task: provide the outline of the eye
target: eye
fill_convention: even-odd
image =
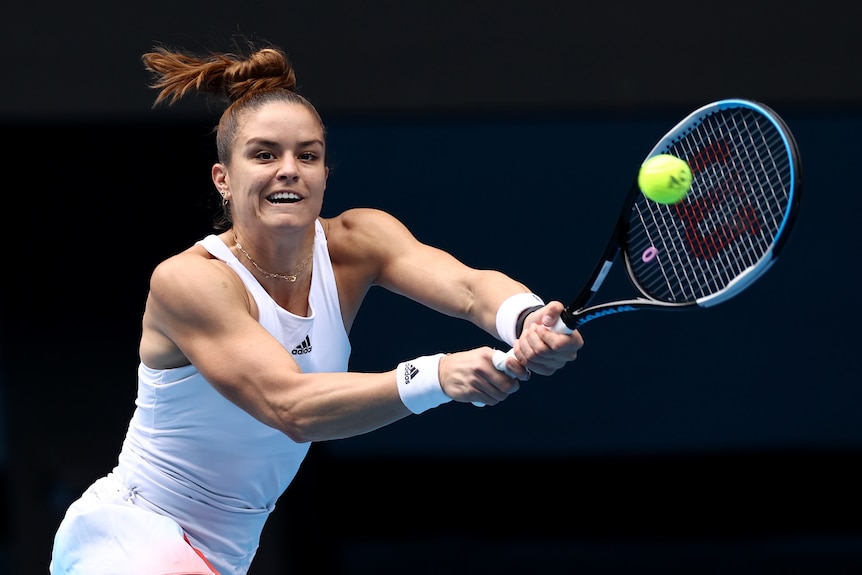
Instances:
[[[312,162],[316,160],[318,156],[315,153],[311,152],[304,152],[299,154],[298,158],[303,161],[308,162]]]
[[[268,161],[269,160],[275,159],[275,155],[269,151],[262,150],[255,155],[255,158],[262,160]]]

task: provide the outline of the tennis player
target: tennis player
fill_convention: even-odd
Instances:
[[[218,159],[210,172],[224,209],[215,232],[155,267],[142,321],[136,406],[115,467],[71,504],[55,535],[50,571],[53,575],[194,574],[245,574],[254,558],[265,521],[298,470],[312,442],[357,436],[451,401],[494,405],[508,398],[531,373],[549,376],[574,359],[583,342],[579,333],[561,334],[551,330],[564,305],[544,302],[522,284],[497,271],[472,269],[443,251],[420,242],[394,217],[376,209],[352,209],[330,219],[320,216],[328,174],[324,125],[314,106],[296,92],[295,70],[278,47],[251,47],[246,55],[216,54],[200,56],[159,46],[142,58],[159,92],[155,103],[172,103],[195,90],[228,99],[216,133]],[[514,349],[503,370],[494,367],[492,347],[417,357],[383,373],[348,373],[349,331],[367,291],[377,285],[448,315],[470,321]]]

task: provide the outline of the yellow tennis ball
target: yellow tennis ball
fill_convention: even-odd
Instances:
[[[648,198],[660,204],[673,204],[682,200],[688,192],[692,183],[692,174],[689,166],[684,160],[669,154],[660,154],[647,159],[641,166],[638,176],[638,185],[643,194]]]

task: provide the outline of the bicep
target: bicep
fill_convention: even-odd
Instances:
[[[495,316],[500,304],[513,293],[529,291],[524,285],[496,270],[478,269],[467,265],[448,252],[420,241],[401,221],[383,211],[363,208],[348,211],[330,222],[331,238],[330,249],[342,280],[349,277],[362,279],[342,283],[353,285],[344,293],[362,293],[370,285],[377,285],[444,314],[470,321],[491,334],[496,335]]]
[[[161,266],[153,274],[147,313],[153,326],[174,343],[210,384],[231,401],[264,422],[274,423],[278,416],[274,408],[281,387],[275,376],[283,377],[291,372],[300,373],[299,367],[282,345],[260,325],[251,312],[248,296],[240,280],[219,261],[201,259]]]
[[[476,289],[481,273],[467,266],[443,250],[415,241],[411,244],[402,246],[404,249],[388,261],[382,270],[379,278],[378,285],[447,315],[463,318],[468,318],[475,301]]]
[[[464,317],[469,306],[470,288],[475,271],[460,262],[448,253],[419,241],[399,220],[387,213],[376,209],[361,208],[349,210],[327,222],[327,238],[339,288],[339,295],[345,315],[352,321],[369,287],[378,286],[449,315]]]
[[[389,246],[396,245],[396,237],[400,240],[380,271],[379,285],[447,315],[469,320],[493,334],[496,330],[494,326],[494,317],[499,306],[506,297],[519,291],[527,291],[525,286],[499,271],[471,267],[444,250],[421,242],[405,227],[396,220],[392,225],[392,237],[385,239],[382,243]]]
[[[471,305],[473,289],[479,272],[464,264],[450,254],[439,248],[423,243],[399,220],[386,212],[368,209],[352,211],[347,219],[349,232],[347,243],[351,260],[363,263],[368,269],[369,284],[379,286],[448,315],[465,318]]]

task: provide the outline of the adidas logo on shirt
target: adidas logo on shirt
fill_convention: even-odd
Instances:
[[[306,336],[304,340],[290,352],[294,355],[302,355],[311,353],[312,349],[312,345],[310,341],[310,337]]]

